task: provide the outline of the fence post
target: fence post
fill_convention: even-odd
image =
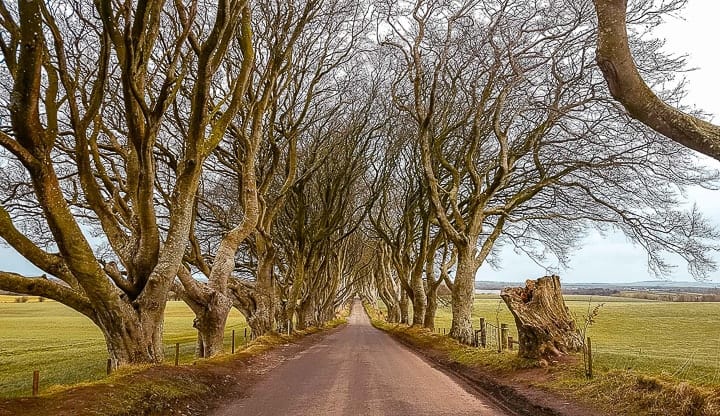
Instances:
[[[514,344],[513,338],[512,336],[508,336],[508,348],[511,352],[513,349],[513,342]]]
[[[175,345],[175,366],[178,366],[179,364],[179,353],[180,345],[181,344],[177,343]]]
[[[112,359],[110,358],[107,359],[107,364],[106,371],[107,375],[111,375],[112,371]]]
[[[586,349],[587,351],[587,364],[586,375],[588,379],[592,379],[593,377],[593,367],[592,348],[591,341],[590,337],[587,337]]]
[[[32,392],[32,396],[34,397],[38,395],[39,391],[39,370],[35,370],[33,371]]]
[[[480,343],[483,348],[485,348],[487,344],[486,319],[482,317],[480,319]]]
[[[231,353],[234,354],[235,352],[235,331],[233,328],[232,332],[231,347]]]
[[[501,344],[503,350],[508,349],[508,345],[509,329],[508,324],[501,324],[501,336],[500,340]]]
[[[443,327],[443,335],[446,335],[446,328]]]

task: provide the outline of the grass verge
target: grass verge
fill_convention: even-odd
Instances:
[[[230,391],[247,388],[257,377],[257,373],[250,370],[254,365],[265,365],[261,362],[255,364],[254,359],[281,345],[299,342],[305,336],[340,326],[346,322],[347,313],[345,312],[320,328],[315,327],[285,335],[273,333],[259,337],[234,354],[225,354],[208,359],[200,359],[189,365],[172,366],[168,365],[130,367],[121,369],[114,374],[101,380],[76,384],[71,386],[55,386],[37,397],[30,397],[0,400],[0,416],[23,414],[40,414],[44,416],[77,415],[127,416],[142,415],[203,415],[218,400]]]
[[[444,363],[463,373],[478,373],[486,375],[500,384],[519,386],[521,392],[540,391],[540,394],[532,394],[534,400],[549,394],[553,396],[547,403],[573,401],[601,413],[613,415],[652,416],[703,416],[720,415],[720,388],[681,380],[667,375],[649,375],[637,371],[601,368],[596,370],[595,377],[591,380],[585,379],[582,363],[575,357],[548,368],[541,368],[536,361],[522,359],[512,352],[499,353],[485,349],[466,346],[446,336],[423,329],[388,323],[383,320],[380,312],[366,304],[366,309],[374,326],[389,333],[403,342],[435,357],[434,361]],[[550,411],[550,414],[585,414],[581,409],[565,413],[561,410]]]
[[[30,395],[32,386],[32,374],[34,370],[40,370],[40,391],[45,391],[57,385],[66,385],[106,378],[106,361],[108,357],[105,340],[100,330],[86,317],[60,303],[52,301],[38,302],[34,296],[28,303],[0,302],[0,398],[10,398]],[[179,363],[188,364],[194,361],[197,332],[193,327],[194,314],[184,302],[172,301],[166,305],[163,337],[166,362],[174,362],[175,344],[180,343]],[[224,350],[230,353],[232,329],[236,331],[238,345],[246,344],[245,331],[248,327],[244,318],[238,311],[233,309],[227,321],[224,340]]]

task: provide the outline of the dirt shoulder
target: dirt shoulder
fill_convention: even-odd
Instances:
[[[142,415],[182,415],[187,416],[204,415],[221,404],[229,397],[240,397],[260,379],[262,375],[276,367],[289,358],[317,343],[329,334],[338,330],[345,325],[338,322],[334,328],[325,330],[314,329],[291,336],[271,335],[260,337],[243,350],[211,359],[198,361],[192,365],[174,366],[163,365],[122,371],[103,380],[64,388],[35,397],[0,400],[0,416],[29,415],[58,416],[77,415],[129,416]]]

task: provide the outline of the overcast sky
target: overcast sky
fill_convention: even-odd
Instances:
[[[720,12],[720,5],[714,0],[691,0],[682,15],[684,19],[671,19],[659,29],[658,35],[667,39],[666,49],[672,53],[688,55],[689,66],[698,69],[685,75],[689,82],[686,104],[694,105],[714,115],[715,122],[720,122],[720,84],[717,80],[720,68],[716,39],[720,33],[717,27],[717,17]],[[655,279],[647,271],[647,257],[641,249],[632,245],[621,235],[611,235],[604,238],[593,234],[587,239],[583,248],[572,256],[569,269],[558,271],[563,280],[570,282],[628,282]],[[477,280],[521,281],[546,275],[546,270],[514,252],[510,248],[503,250],[501,267],[498,271],[484,265],[477,274]],[[689,193],[690,202],[696,202],[704,213],[720,227],[720,192],[694,190]],[[0,270],[17,272],[32,275],[41,273],[11,249],[0,246]],[[691,280],[683,264],[679,264],[671,280]],[[720,170],[720,162],[707,158],[707,164]],[[720,271],[709,277],[713,281],[720,282]]]

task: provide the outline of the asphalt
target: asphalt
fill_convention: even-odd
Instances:
[[[355,301],[347,327],[324,338],[319,342],[271,371],[243,397],[238,397],[216,412],[215,416],[335,415],[357,416],[362,415],[413,415],[454,416],[471,415],[476,416],[505,415],[462,382],[433,367],[413,352],[397,342],[388,335],[372,326],[360,303]]]

